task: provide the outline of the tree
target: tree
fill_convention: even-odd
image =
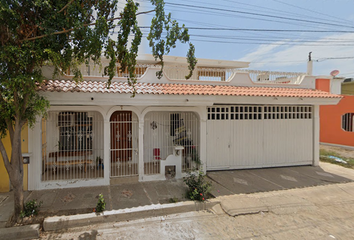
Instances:
[[[134,74],[138,50],[142,37],[142,33],[137,20],[139,14],[155,13],[151,23],[148,39],[154,58],[159,60],[163,69],[163,55],[168,54],[171,48],[175,48],[177,42],[188,43],[189,39],[188,31],[184,25],[180,27],[176,21],[172,20],[170,14],[165,14],[163,0],[150,0],[154,10],[138,13],[139,5],[132,0],[127,0],[124,9],[118,13],[118,0],[31,0],[2,0],[0,4],[0,39],[1,43],[0,54],[0,139],[9,134],[12,148],[11,157],[6,153],[2,139],[0,143],[0,150],[14,191],[15,201],[15,221],[23,209],[23,168],[21,152],[21,130],[26,123],[31,127],[35,122],[36,117],[45,115],[50,103],[35,91],[44,79],[41,70],[42,66],[50,64],[54,66],[56,74],[66,72],[69,68],[74,74],[74,80],[79,81],[83,78],[77,66],[90,61],[100,65],[100,59],[102,54],[110,59],[110,64],[103,71],[108,80],[108,88],[118,67],[123,70],[127,69],[130,74],[128,79],[129,85],[134,86],[136,79]],[[194,47],[191,43],[186,59],[189,63],[190,74],[186,78],[190,77],[196,63],[194,55]],[[117,39],[113,39],[112,31],[117,32]],[[162,77],[162,69],[157,75]]]

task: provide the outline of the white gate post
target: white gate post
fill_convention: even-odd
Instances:
[[[199,114],[200,112],[200,158],[202,166],[202,171],[203,169],[204,174],[206,174],[207,164],[207,111],[206,109],[208,108],[203,107],[203,109],[200,109]]]
[[[41,121],[42,123],[42,117],[38,116],[35,123],[33,128],[28,127],[28,152],[33,155],[31,155],[30,164],[28,164],[28,190],[38,190],[40,187],[41,178],[42,174],[42,132],[42,126]]]
[[[104,179],[105,185],[109,185],[110,183],[110,172],[111,168],[110,153],[110,136],[111,132],[110,129],[110,125],[109,116],[105,116],[103,122],[104,120],[104,128],[103,132],[104,134],[103,138],[104,145],[103,143],[104,158],[103,156],[104,162]]]
[[[144,114],[142,118],[141,114],[139,117],[139,131],[138,146],[138,150],[139,162],[138,167],[139,165],[138,171],[139,181],[143,181],[144,171],[144,133]]]
[[[313,108],[313,166],[319,166],[319,147],[320,139],[319,141],[320,129],[320,121],[319,110],[320,106],[318,105],[314,105]]]

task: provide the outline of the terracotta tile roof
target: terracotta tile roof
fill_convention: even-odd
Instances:
[[[138,82],[136,85],[136,92],[137,94],[186,95],[209,95],[232,96],[283,97],[321,98],[341,98],[341,96],[318,90],[298,88],[272,87],[250,87],[238,86],[216,85],[181,84],[149,83]],[[100,81],[84,81],[77,83],[70,80],[49,80],[43,82],[38,88],[39,91],[61,92],[76,92],[99,93],[123,93],[132,94],[133,88],[125,81],[117,82],[113,82],[108,90],[106,82]]]

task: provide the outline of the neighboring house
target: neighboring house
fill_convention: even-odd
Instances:
[[[108,89],[106,85],[106,77],[102,77],[97,68],[90,65],[82,67],[84,81],[76,84],[70,75],[62,76],[57,80],[48,80],[39,85],[39,92],[49,100],[51,105],[46,119],[38,118],[34,128],[28,131],[28,148],[30,155],[28,186],[29,190],[42,189],[106,185],[123,182],[161,180],[175,176],[179,178],[187,172],[198,168],[202,171],[304,165],[318,165],[319,135],[319,105],[335,105],[341,100],[340,96],[316,89],[316,77],[298,73],[268,72],[245,70],[250,63],[244,62],[199,59],[191,80],[184,79],[188,72],[184,57],[165,57],[164,76],[160,80],[156,78],[156,73],[159,69],[151,55],[139,58],[137,69],[138,80],[136,86],[137,93],[135,97],[131,97],[133,90],[126,82],[125,73],[119,72]],[[47,78],[51,78],[51,68],[46,68],[44,72]]]
[[[337,94],[342,94],[342,99],[338,105],[332,106],[321,106],[320,109],[321,122],[320,123],[321,128],[320,135],[320,142],[322,143],[334,145],[354,147],[354,82],[349,79],[344,81],[344,78],[333,78],[330,83],[328,79],[324,79],[320,81],[324,81],[321,87],[316,88],[329,92]]]
[[[0,192],[8,192],[10,189],[10,182],[9,177],[4,164],[1,153],[0,156]],[[28,129],[26,124],[25,126],[22,130],[21,135],[22,150],[23,156],[29,156],[28,151]],[[26,190],[28,189],[28,169],[27,164],[24,164],[23,171],[24,171],[23,182],[23,189]],[[4,139],[2,139],[6,150],[8,154],[12,154],[11,153],[11,149],[10,138],[8,134],[7,135]]]

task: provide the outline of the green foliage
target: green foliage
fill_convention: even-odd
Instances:
[[[104,70],[109,86],[117,68],[124,71],[127,69],[129,73],[128,83],[134,87],[136,81],[135,70],[138,48],[141,43],[142,33],[138,24],[137,16],[149,12],[138,12],[140,6],[132,0],[127,0],[123,11],[118,14],[118,0],[87,0],[83,1],[53,0],[1,0],[0,5],[0,111],[0,139],[9,133],[12,145],[12,151],[17,153],[10,161],[5,151],[2,141],[0,141],[0,150],[3,156],[4,162],[14,188],[21,188],[23,168],[20,156],[21,150],[20,135],[21,129],[27,122],[31,128],[37,117],[45,115],[50,103],[36,91],[43,81],[42,67],[46,65],[53,65],[55,74],[65,73],[69,69],[74,75],[74,80],[79,81],[83,78],[78,66],[91,62],[101,67],[101,54],[110,59],[110,63]],[[154,8],[155,16],[152,20],[148,39],[154,56],[162,61],[163,55],[169,53],[171,48],[176,47],[176,42],[188,43],[189,39],[188,31],[183,24],[181,28],[176,21],[172,20],[170,14],[165,14],[163,0],[150,0]],[[190,44],[190,50],[187,55],[191,73],[195,66],[194,47]],[[118,39],[113,39],[112,32],[118,33]],[[134,35],[131,42],[128,37]],[[19,215],[18,207],[15,212]],[[159,76],[162,77],[162,68]]]
[[[155,7],[155,15],[151,22],[150,31],[147,38],[149,41],[149,45],[155,58],[160,60],[161,70],[156,73],[157,77],[161,79],[164,65],[163,60],[163,55],[166,55],[170,52],[171,48],[175,48],[178,40],[182,43],[185,43],[189,42],[189,37],[188,30],[183,23],[182,27],[180,27],[177,21],[171,19],[171,15],[170,13],[166,15],[164,9],[164,0],[151,0],[151,2]],[[193,44],[190,43],[190,47],[187,56],[187,62],[189,63],[189,67],[190,73],[186,77],[187,80],[191,77],[197,61],[194,54],[195,52]],[[166,33],[166,39],[162,38],[163,33]]]
[[[211,190],[212,185],[211,182],[206,180],[206,176],[204,175],[203,171],[199,171],[197,174],[191,173],[186,177],[183,180],[186,184],[188,186],[187,197],[192,200],[203,201],[205,201],[208,197]]]
[[[96,212],[102,212],[106,209],[105,208],[106,203],[102,194],[99,194],[98,198],[98,202],[96,206]]]
[[[15,1],[5,0],[0,2],[0,33],[0,40],[1,44],[0,53],[0,83],[2,87],[0,91],[1,123],[0,133],[4,135],[10,124],[18,120],[22,127],[27,121],[32,126],[37,115],[44,115],[50,103],[36,92],[36,88],[44,79],[41,71],[41,67],[48,64],[53,65],[57,74],[66,72],[69,68],[76,81],[82,80],[82,75],[78,67],[82,64],[90,61],[99,65],[102,53],[111,61],[104,71],[104,75],[108,76],[108,88],[118,68],[123,71],[128,70],[129,74],[128,83],[134,87],[136,82],[135,70],[137,53],[141,43],[142,35],[136,16],[145,12],[138,12],[140,5],[132,0],[127,0],[124,8],[117,18],[117,8],[118,0],[97,0],[79,1],[55,0],[43,1],[39,0],[29,1],[19,0]],[[180,26],[176,20],[172,20],[171,15],[165,13],[163,0],[150,0],[155,13],[151,23],[150,32],[147,37],[155,59],[160,59],[162,68],[157,75],[161,78],[163,67],[163,55],[168,54],[172,48],[176,47],[177,42],[185,43],[189,42],[189,37],[188,30],[184,25]],[[190,73],[186,78],[191,78],[196,62],[194,46],[190,43],[190,47],[187,56]],[[118,32],[117,40],[112,39],[111,31]],[[129,42],[129,36],[133,35],[133,39]]]
[[[20,216],[21,218],[34,216],[38,215],[39,209],[43,202],[42,201],[38,203],[37,204],[37,200],[31,200],[27,202],[26,201],[24,208],[23,212],[22,210]]]

